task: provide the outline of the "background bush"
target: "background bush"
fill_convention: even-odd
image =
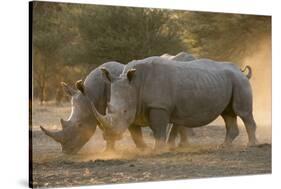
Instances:
[[[266,37],[271,37],[271,17],[262,16],[199,12],[179,11],[163,9],[140,8],[105,6],[42,2],[33,2],[33,39],[33,55],[32,59],[33,65],[33,97],[38,99],[42,102],[57,98],[55,94],[60,95],[60,82],[63,81],[73,84],[75,81],[84,77],[94,68],[103,63],[113,60],[126,63],[134,59],[141,59],[149,56],[160,55],[165,53],[174,54],[183,51],[191,53],[198,57],[210,58],[216,60],[231,61],[240,65],[242,59],[248,56],[256,51],[257,44]]]

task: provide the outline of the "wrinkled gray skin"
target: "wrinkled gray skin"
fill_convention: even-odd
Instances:
[[[222,116],[226,125],[226,133],[224,145],[229,145],[237,136],[239,132],[237,124],[237,115],[241,118],[246,128],[250,145],[254,145],[256,141],[255,131],[256,127],[252,112],[252,90],[248,78],[233,64],[225,62],[217,62],[206,59],[200,59],[192,61],[187,64],[183,62],[174,61],[156,57],[151,57],[146,59],[132,62],[127,65],[119,77],[113,77],[109,71],[104,69],[105,74],[107,78],[111,83],[111,92],[109,108],[106,115],[101,117],[93,105],[93,111],[98,118],[102,121],[103,126],[108,128],[117,135],[121,135],[132,123],[140,125],[145,124],[150,126],[153,131],[156,141],[155,146],[157,149],[163,147],[167,136],[166,129],[168,123],[172,123],[176,126],[183,126],[192,128],[206,125],[211,122],[219,116]]]
[[[173,127],[172,123],[171,125],[170,123],[167,130],[171,129],[169,127],[172,127],[169,137],[169,138],[168,142],[171,148],[175,147],[175,141],[178,134],[180,137],[180,141],[179,146],[185,147],[183,146],[188,146],[188,136],[194,136],[195,134],[192,128],[188,128],[183,126]],[[166,53],[160,56],[161,57],[169,60],[182,61],[186,62],[191,61],[196,59],[194,56],[188,53],[184,52],[181,52],[174,56]]]
[[[95,69],[87,76],[83,84],[79,85],[76,82],[76,90],[70,87],[64,83],[62,84],[65,91],[71,98],[72,110],[70,115],[67,121],[61,120],[62,130],[57,132],[52,132],[45,129],[41,126],[42,131],[49,136],[61,144],[63,153],[72,154],[77,153],[90,138],[94,133],[96,129],[96,126],[98,123],[91,109],[91,104],[92,102],[103,115],[106,109],[106,105],[108,100],[110,88],[109,83],[105,82],[100,69]],[[123,69],[124,65],[117,62],[107,62],[99,67],[104,67],[110,71],[114,75],[120,75]],[[107,148],[112,148],[114,144],[115,136],[104,135],[104,137],[107,141]],[[86,97],[85,92],[87,95]]]
[[[104,67],[111,71],[113,76],[117,76],[122,73],[124,65],[117,62],[108,62],[98,67],[98,69],[93,70],[86,78],[82,87],[87,95],[86,97],[77,87],[77,82],[75,90],[63,82],[62,86],[67,95],[71,96],[72,111],[67,121],[60,119],[62,130],[57,132],[48,131],[44,127],[40,127],[43,132],[61,144],[63,153],[70,154],[74,154],[78,152],[91,137],[95,131],[98,123],[91,109],[90,103],[94,103],[98,110],[103,114],[105,113],[106,105],[110,95],[110,84],[104,80],[104,79],[99,68]],[[134,142],[138,148],[145,148],[146,146],[142,138],[141,128],[133,124],[129,129]],[[193,134],[193,130],[185,130],[182,128],[177,128],[173,127],[171,131],[170,143],[174,143],[176,137],[179,133],[181,137],[181,143],[182,145],[186,143],[185,137],[189,134]],[[103,134],[105,140],[107,141],[106,150],[110,150],[114,149],[114,144],[117,139],[110,131],[106,132],[104,130]],[[186,56],[181,56],[183,61],[190,54],[184,53],[178,53]],[[176,56],[166,55],[172,57]]]

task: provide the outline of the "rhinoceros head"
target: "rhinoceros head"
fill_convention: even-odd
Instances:
[[[84,94],[84,89],[81,83],[83,81],[77,81],[76,84],[77,89],[70,88],[66,83],[62,83],[65,93],[71,96],[71,100],[72,108],[70,116],[67,121],[60,119],[60,121],[62,128],[60,131],[52,131],[48,130],[41,126],[40,127],[43,132],[57,142],[61,144],[63,153],[72,154],[77,153],[90,138],[94,134],[96,127],[96,120],[92,112],[89,100]]]
[[[110,101],[107,105],[106,114],[104,115],[100,114],[96,109],[93,103],[92,108],[95,115],[100,124],[103,128],[104,132],[117,137],[120,137],[129,126],[131,124],[134,122],[136,111],[136,92],[135,87],[131,84],[134,74],[136,70],[132,69],[128,70],[125,74],[123,74],[118,77],[113,77],[109,71],[105,68],[100,68],[104,74],[105,79],[111,83]]]

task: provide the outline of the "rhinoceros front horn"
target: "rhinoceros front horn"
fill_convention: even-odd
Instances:
[[[92,102],[91,104],[92,110],[96,118],[100,123],[101,124],[100,126],[104,128],[102,129],[106,129],[111,127],[111,125],[109,121],[109,115],[103,115],[99,113],[95,107],[95,106]]]
[[[60,143],[63,143],[63,135],[62,131],[53,132],[46,129],[42,126],[40,126],[40,129],[48,136],[52,138],[56,141]]]

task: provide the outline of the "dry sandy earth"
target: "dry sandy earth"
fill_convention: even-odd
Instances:
[[[59,117],[67,118],[70,111],[69,104],[57,107],[51,105],[39,106],[34,103],[33,110],[33,123],[32,132],[33,164],[32,171],[34,187],[74,186],[79,185],[149,181],[179,179],[226,176],[255,174],[264,174],[271,173],[271,125],[258,125],[257,131],[258,139],[260,144],[254,147],[246,147],[247,141],[247,136],[244,126],[239,126],[240,134],[235,141],[233,148],[217,148],[223,142],[225,134],[225,129],[221,120],[217,120],[208,126],[195,129],[196,135],[190,138],[191,147],[183,148],[179,148],[173,151],[158,154],[154,153],[150,150],[143,152],[136,150],[128,132],[125,134],[122,140],[117,143],[117,153],[102,153],[105,145],[99,129],[95,134],[77,155],[71,156],[63,155],[59,145],[42,133],[38,128],[40,123],[50,129],[59,129]],[[144,134],[146,143],[153,147],[153,140],[150,129],[144,128]]]

